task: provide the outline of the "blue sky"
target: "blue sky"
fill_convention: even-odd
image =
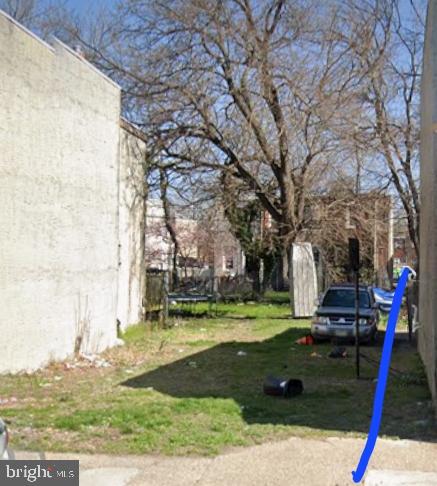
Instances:
[[[67,6],[77,11],[77,13],[84,14],[97,8],[100,6],[106,5],[110,6],[116,3],[116,0],[66,0]]]
[[[67,6],[73,9],[80,14],[86,14],[89,12],[99,8],[101,6],[111,6],[117,3],[119,0],[65,0]],[[410,8],[411,3],[409,2],[412,0],[400,0],[400,7],[402,14],[408,17],[411,11]],[[426,3],[424,0],[415,0],[415,2],[419,8],[419,10],[421,6],[423,8]],[[45,2],[50,0],[41,0]],[[60,2],[63,0],[59,0]]]

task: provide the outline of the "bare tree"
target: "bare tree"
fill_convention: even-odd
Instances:
[[[357,91],[362,107],[361,117],[350,121],[355,133],[354,141],[361,147],[365,147],[371,162],[367,167],[368,174],[376,174],[382,186],[387,179],[394,189],[406,216],[409,236],[419,256],[419,230],[420,208],[419,175],[419,96],[423,46],[424,26],[422,15],[424,15],[423,3],[412,1],[408,14],[399,12],[401,2],[392,1],[379,11],[379,16],[374,16],[372,27],[368,29],[366,42],[362,44],[356,43],[352,35],[349,41],[359,63],[366,74],[363,80],[362,89]],[[372,7],[373,1],[351,2],[350,19],[357,26],[360,12],[365,11]],[[402,8],[407,9],[405,1]]]
[[[64,31],[67,22],[73,18],[73,13],[67,9],[66,0],[53,0],[46,2],[39,0],[0,0],[0,9],[4,11],[18,22],[36,33],[43,38],[47,38],[51,35],[56,35]]]
[[[166,185],[183,197],[206,182],[211,187],[219,182],[223,173],[236,180],[255,195],[273,219],[282,251],[287,253],[309,225],[307,208],[335,175],[338,165],[343,172],[348,160],[360,160],[354,173],[357,186],[365,186],[365,176],[378,171],[378,185],[393,184],[408,215],[412,241],[416,242],[420,207],[416,179],[417,131],[416,102],[420,41],[402,22],[395,0],[352,0],[323,2],[307,0],[269,0],[265,2],[246,0],[187,0],[152,1],[129,0],[120,3],[117,11],[94,29],[70,28],[70,35],[83,43],[89,58],[123,85],[124,113],[146,132],[150,147],[166,174],[177,173],[191,184],[191,188]],[[401,50],[409,54],[400,65],[396,60]],[[396,110],[399,102],[406,103],[403,115]]]
[[[337,2],[325,2],[274,0],[259,2],[247,0],[228,0],[221,2],[206,0],[144,2],[137,0],[120,3],[116,32],[111,30],[109,48],[96,46],[82,37],[83,43],[102,68],[114,75],[124,88],[125,105],[130,117],[147,132],[149,142],[169,170],[214,172],[218,175],[224,171],[244,184],[258,199],[274,220],[283,251],[288,253],[306,225],[306,208],[314,188],[335,163],[341,148],[336,132],[342,130],[342,112],[351,98],[361,73],[351,62],[352,48],[335,34],[341,27],[341,9]]]
[[[37,6],[35,0],[0,0],[0,8],[16,20],[24,25],[28,26],[33,23],[37,15]]]
[[[170,237],[172,244],[172,284],[173,288],[176,288],[178,284],[178,257],[180,253],[180,246],[176,228],[175,215],[171,213],[171,209],[168,194],[168,185],[169,185],[167,173],[164,168],[159,168],[160,186],[160,197],[162,204],[164,215],[164,221],[166,229]]]

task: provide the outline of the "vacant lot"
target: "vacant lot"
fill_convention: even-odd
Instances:
[[[362,361],[363,380],[355,380],[353,345],[348,347],[348,358],[336,360],[326,357],[333,346],[329,343],[302,347],[294,342],[309,331],[309,321],[288,319],[289,309],[277,299],[269,304],[223,304],[218,307],[217,317],[175,317],[172,328],[164,330],[151,329],[149,324],[134,326],[124,337],[127,345],[109,351],[103,357],[111,366],[95,368],[85,360],[55,365],[34,375],[2,376],[0,387],[0,415],[10,423],[13,447],[19,449],[121,453],[214,454],[228,447],[245,445],[292,436],[366,436],[371,415],[377,368],[374,362]],[[418,356],[408,343],[398,339],[393,354],[391,375],[386,397],[381,432],[385,436],[429,440],[436,440],[429,395]],[[303,395],[289,400],[265,396],[262,392],[263,381],[267,374],[301,378],[305,388]],[[362,351],[370,360],[379,361],[380,347],[363,346]],[[200,316],[205,308],[197,307]]]

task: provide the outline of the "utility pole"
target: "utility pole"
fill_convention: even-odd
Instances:
[[[360,362],[359,339],[359,322],[360,318],[359,313],[360,304],[359,297],[359,271],[360,267],[359,248],[359,240],[355,238],[349,238],[349,254],[350,266],[354,273],[355,293],[355,340],[356,362],[356,376],[358,380],[360,376]]]

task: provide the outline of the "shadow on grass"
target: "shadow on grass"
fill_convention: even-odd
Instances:
[[[293,328],[262,342],[226,342],[125,381],[122,385],[134,388],[146,388],[151,387],[160,392],[176,398],[223,398],[232,399],[240,405],[242,416],[248,424],[256,423],[306,427],[334,431],[367,433],[371,417],[375,384],[373,380],[377,375],[378,367],[362,360],[362,380],[355,380],[354,349],[348,345],[349,358],[343,359],[334,359],[326,357],[333,346],[329,343],[312,346],[299,346],[294,342],[309,329]],[[402,375],[390,376],[380,434],[404,438],[436,441],[437,437],[431,410],[428,404],[430,397],[416,353],[411,346],[397,345],[393,352],[392,365],[403,371]],[[287,399],[263,395],[262,386],[267,374],[289,378],[301,378],[304,384],[304,393],[298,397]],[[364,346],[362,352],[378,362],[383,338],[381,334],[378,347]],[[416,378],[406,381],[403,376]]]

